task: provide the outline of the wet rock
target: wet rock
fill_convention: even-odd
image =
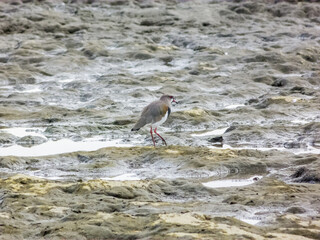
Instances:
[[[65,41],[65,46],[69,49],[79,48],[83,47],[83,42],[77,40],[71,39],[69,39]]]
[[[0,145],[8,145],[14,143],[16,140],[18,138],[13,135],[8,133],[5,133],[1,132],[0,135]]]
[[[23,49],[18,49],[14,54],[10,56],[10,62],[16,62],[20,64],[30,64],[39,63],[43,61],[44,61],[45,58],[44,55],[36,51],[29,50]]]
[[[0,33],[3,34],[10,34],[19,33],[23,33],[27,31],[31,28],[32,24],[29,20],[21,18],[13,19],[15,18],[7,18],[6,20],[1,22],[0,27]]]
[[[121,125],[126,125],[134,123],[134,121],[132,120],[123,119],[121,120],[116,120],[111,124],[118,125],[123,126]]]
[[[203,116],[207,114],[205,110],[198,108],[193,108],[193,109],[185,111],[184,110],[184,114],[187,114],[191,116],[192,117],[198,117]]]
[[[309,170],[308,168],[302,167],[298,169],[297,169],[295,173],[291,175],[291,178],[293,178],[295,182],[316,183],[320,183],[320,178],[319,173],[313,170]]]
[[[318,59],[319,53],[315,50],[310,50],[308,51],[309,50],[297,53],[297,55],[299,55],[305,60],[311,62],[316,62]]]
[[[279,79],[275,79],[272,83],[271,85],[275,87],[282,87],[287,85],[288,81],[286,79],[280,78]]]
[[[131,58],[137,59],[140,60],[147,60],[153,58],[154,58],[154,56],[148,53],[140,52],[132,52],[134,53],[130,53],[129,56]]]
[[[268,9],[268,13],[269,12],[275,17],[283,17],[287,15],[288,14],[293,11],[293,7],[287,3],[279,3],[275,9],[275,7],[271,7],[271,5]]]
[[[167,64],[173,61],[173,57],[171,56],[163,56],[165,57],[161,57],[160,60],[161,60],[166,64]]]
[[[34,145],[38,145],[43,143],[47,141],[46,139],[38,136],[25,136],[21,138],[17,141],[17,145],[18,144],[25,147],[30,147]]]
[[[290,89],[291,94],[292,93],[298,93],[305,94],[306,93],[306,89],[304,87],[296,86]]]
[[[301,146],[300,142],[291,141],[289,142],[284,143],[284,147],[288,149],[298,148],[302,147]]]
[[[249,63],[256,62],[266,62],[279,64],[280,63],[284,63],[285,61],[282,55],[281,55],[277,53],[265,53],[267,54],[260,55],[256,55],[252,57],[245,59],[245,62]]]
[[[42,24],[39,24],[40,29],[47,33],[54,33],[62,31],[62,27],[61,24],[57,23],[58,22],[53,22],[49,20],[45,20],[40,23]]]
[[[287,213],[298,214],[302,214],[306,212],[306,210],[302,207],[291,207],[286,210]]]
[[[114,187],[112,188],[108,191],[107,192],[108,195],[118,198],[129,199],[135,198],[135,195],[130,188],[126,187],[118,186],[120,187]]]
[[[82,51],[86,57],[87,56],[90,59],[94,59],[97,57],[101,57],[99,56],[105,57],[109,56],[109,54],[107,50],[105,49],[105,45],[99,42],[88,42],[90,43],[86,43],[86,44],[82,50]]]
[[[79,229],[80,233],[86,237],[88,239],[112,239],[116,237],[110,230],[109,227],[105,226],[100,226],[84,224],[85,225],[80,226]]]
[[[208,142],[212,143],[214,146],[222,146],[223,141],[223,137],[221,136],[216,136],[218,137],[214,137],[208,140]]]
[[[305,133],[318,135],[320,132],[320,123],[316,122],[315,123],[311,123],[304,126],[303,131]]]
[[[73,23],[62,27],[62,29],[68,33],[73,34],[79,31],[83,30],[87,30],[87,26],[81,23]]]
[[[239,14],[251,14],[251,12],[248,8],[244,7],[240,6],[242,7],[238,7],[234,9],[235,12]]]
[[[299,68],[293,64],[287,63],[283,64],[279,64],[275,66],[275,68],[283,73],[288,74],[293,72],[297,72]]]
[[[226,133],[230,132],[236,129],[238,127],[236,126],[231,126],[224,132]]]
[[[246,201],[246,198],[235,195],[235,196],[228,197],[228,198],[223,200],[224,203],[227,203],[231,205],[236,204],[238,204]]]
[[[106,2],[109,2],[107,3],[113,6],[118,6],[127,5],[128,3],[128,1],[124,0],[110,0]]]
[[[260,76],[262,77],[257,77],[253,79],[255,82],[264,83],[268,85],[272,85],[273,84],[275,79],[273,78],[275,77],[269,76]]]
[[[193,70],[188,73],[191,75],[200,75],[200,71],[196,70]]]
[[[319,146],[318,108],[319,104],[319,89],[318,44],[319,6],[313,1],[216,1],[104,1],[86,0],[64,1],[26,1],[13,5],[0,2],[0,121],[3,126],[36,126],[47,127],[45,134],[50,140],[69,139],[85,141],[89,138],[104,139],[107,147],[110,140],[119,140],[119,144],[130,142],[134,147],[108,147],[89,152],[83,151],[49,156],[27,157],[1,156],[0,201],[0,230],[2,239],[98,239],[102,238],[119,239],[262,239],[266,238],[287,239],[316,238],[319,231],[316,211],[301,214],[302,210],[293,208],[298,206],[306,210],[318,208],[319,184],[315,184],[318,177],[319,161],[316,153]],[[183,101],[173,108],[169,120],[159,128],[170,146],[161,146],[154,148],[147,128],[133,136],[127,132],[136,111],[163,94],[169,92]],[[247,179],[258,174],[265,176],[249,186],[215,189],[204,188],[201,182],[222,179]],[[211,148],[210,137],[190,136],[197,132],[214,130],[221,126],[232,126],[223,135],[223,141],[231,147],[227,149]],[[218,215],[249,218],[262,217],[258,227],[230,217],[214,217]],[[3,144],[12,144],[18,139],[3,135]],[[145,180],[117,181],[128,176]],[[40,176],[41,178],[17,175],[17,172]],[[240,107],[224,109],[224,106],[244,104]],[[298,142],[301,147],[296,155],[294,148]],[[301,167],[307,169],[291,177]],[[219,143],[222,138],[212,138]]]
[[[172,25],[176,22],[172,19],[171,18],[167,19],[146,19],[142,21],[141,21],[140,25],[143,26],[165,26]]]

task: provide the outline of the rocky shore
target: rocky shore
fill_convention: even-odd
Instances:
[[[0,3],[0,239],[259,239],[320,239],[320,90],[320,4],[315,1],[129,1],[118,0],[98,1],[43,1],[7,0]],[[159,97],[164,93],[174,95],[180,103],[173,107],[170,117],[159,129],[169,146],[153,148],[147,127],[136,133],[129,131],[145,105]]]

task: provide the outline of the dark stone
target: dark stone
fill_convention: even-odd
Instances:
[[[231,196],[227,198],[222,201],[224,203],[230,204],[231,205],[241,203],[245,201],[246,199],[243,197],[236,195],[232,196]]]
[[[165,57],[161,57],[160,60],[161,60],[165,63],[167,64],[168,63],[172,61],[173,59],[173,57],[171,56],[163,56]]]
[[[0,57],[0,63],[7,63],[9,60],[9,56],[4,56]]]
[[[225,132],[226,133],[230,132],[236,129],[238,127],[234,126],[230,126]]]
[[[305,94],[305,88],[304,87],[296,86],[290,89],[291,94],[292,93],[298,93]]]
[[[290,176],[290,177],[295,178],[299,178],[300,177],[307,172],[307,169],[304,167],[300,167],[302,168],[297,169],[295,173]]]
[[[305,167],[300,167],[302,168],[297,169],[295,173],[290,176],[290,177],[295,179],[294,182],[305,183],[310,183],[314,184],[316,183],[320,183],[320,174],[317,172],[310,170]]]
[[[140,24],[142,26],[153,26],[157,24],[152,20],[146,19],[147,20],[143,20]]]
[[[274,81],[274,77],[266,75],[267,76],[262,76],[254,78],[253,81],[255,82],[264,83],[268,85],[272,85],[272,84]]]
[[[284,143],[284,147],[288,149],[291,149],[296,148],[294,149],[299,148],[300,148],[300,143],[298,142],[291,141],[293,142],[288,142]]]
[[[50,123],[58,122],[62,119],[58,118],[44,118],[43,121]]]
[[[304,130],[303,132],[307,134],[316,134],[314,133],[320,134],[320,123],[316,122],[315,123],[311,123],[306,125],[303,130]]]
[[[272,86],[277,87],[282,87],[288,84],[286,83],[289,82],[285,79],[279,78],[281,79],[275,79],[273,83],[272,82]]]
[[[107,1],[110,5],[115,6],[128,5],[129,3],[129,1],[125,0],[109,0],[111,1]]]
[[[27,136],[20,138],[17,142],[17,144],[27,147],[30,147],[31,146],[40,144],[46,142],[46,139],[43,138],[38,136]]]
[[[273,42],[277,40],[278,39],[272,36],[264,36],[260,38],[262,39],[262,40],[266,42]]]
[[[281,64],[277,64],[277,62],[272,62],[276,64],[275,67],[275,68],[283,73],[288,74],[293,72],[300,71],[298,70],[300,69],[295,66],[288,63]],[[278,63],[280,63],[279,61]]]
[[[221,136],[216,136],[218,137],[214,137],[208,140],[208,142],[213,143],[214,143],[221,142],[219,143],[223,142],[223,137]]]
[[[297,214],[301,214],[306,212],[306,210],[304,208],[300,207],[291,207],[287,209],[286,212],[288,213]]]
[[[251,98],[253,99],[249,99],[248,102],[249,105],[254,104],[259,102],[260,101],[256,98]]]
[[[299,35],[299,38],[303,40],[309,39],[313,39],[316,37],[314,35],[307,33],[303,33]]]
[[[90,158],[86,156],[79,154],[78,153],[77,157],[80,162],[85,162],[86,163],[90,161]]]
[[[35,84],[36,83],[36,79],[33,77],[29,77],[25,79],[25,83],[28,84]]]
[[[271,100],[269,99],[263,99],[262,101],[258,102],[259,103],[254,106],[256,109],[264,109],[268,107],[271,103]]]
[[[126,125],[132,123],[132,121],[130,120],[116,120],[111,124],[116,125]]]
[[[188,72],[190,73],[188,74],[193,75],[198,75],[201,73],[197,70],[193,70]]]
[[[201,51],[207,48],[208,47],[202,46],[195,46],[191,48],[195,51]]]
[[[320,178],[319,174],[313,173],[308,173],[306,174],[299,180],[296,182],[312,183],[310,184],[320,183]]]
[[[237,14],[251,14],[250,10],[244,7],[239,7],[234,10]]]
[[[156,20],[146,19],[144,20],[142,20],[140,24],[142,26],[167,26],[175,24],[173,23],[175,22],[171,19]]]
[[[129,54],[129,58],[130,57],[141,60],[146,60],[150,59],[154,57],[153,55],[147,53],[137,52],[138,53],[133,53]]]
[[[221,33],[217,34],[217,37],[224,37],[222,38],[229,37],[234,37],[234,35],[232,34],[219,34]]]

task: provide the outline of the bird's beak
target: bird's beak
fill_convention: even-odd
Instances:
[[[172,102],[173,103],[179,104],[178,103],[173,97]]]

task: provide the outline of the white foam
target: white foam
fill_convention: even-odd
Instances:
[[[248,218],[240,218],[238,219],[249,224],[254,225],[258,224],[258,223],[262,221],[260,219]]]
[[[122,140],[102,141],[95,139],[88,139],[84,141],[75,142],[69,139],[62,139],[57,141],[49,141],[45,143],[31,147],[30,148],[17,145],[12,146],[3,148],[0,148],[0,156],[20,156],[29,157],[53,155],[81,151],[94,151],[106,147],[131,147],[134,145],[124,144],[119,143]]]
[[[234,109],[245,106],[244,104],[235,104],[233,105],[225,106],[225,109]]]
[[[128,174],[124,174],[114,177],[109,178],[111,177],[100,178],[103,180],[116,181],[128,181],[141,180],[143,180],[136,175],[137,174],[131,173],[126,173]]]
[[[297,155],[304,154],[310,154],[308,153],[315,154],[320,154],[320,149],[309,146],[305,148],[299,148],[295,149],[275,147],[268,148],[258,147],[249,147],[251,146],[245,147],[231,147],[230,145],[224,144],[222,147],[208,146],[208,148],[217,149],[222,149],[241,150],[249,150],[266,151],[270,151],[274,150],[286,152],[292,152],[292,153]]]
[[[1,129],[0,131],[8,133],[18,137],[33,136],[37,136],[45,138],[47,138],[41,133],[45,130],[41,128],[30,128],[16,127],[14,128]]]
[[[148,86],[144,88],[148,89],[150,91],[154,91],[158,90],[162,88],[162,86]]]
[[[196,137],[210,136],[215,135],[221,135],[225,133],[225,132],[228,128],[227,126],[226,128],[222,128],[207,132],[200,134],[191,134],[191,136]]]
[[[304,124],[311,123],[305,120],[294,119],[296,120],[292,120],[291,122],[297,124]]]
[[[42,92],[42,88],[41,90],[40,87],[36,86],[38,87],[32,88],[31,88],[23,90],[19,90],[16,92],[21,93],[33,93]]]
[[[254,176],[248,179],[232,179],[220,180],[212,181],[205,183],[202,184],[205,186],[211,188],[219,188],[232,187],[236,187],[249,185],[255,183],[257,180],[262,178],[262,176]]]

